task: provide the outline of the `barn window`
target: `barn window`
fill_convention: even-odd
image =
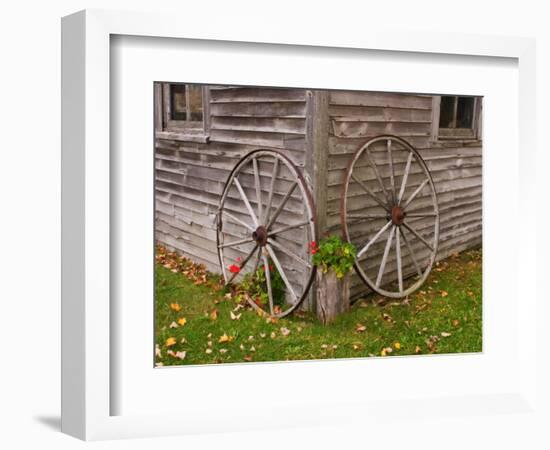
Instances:
[[[470,96],[435,96],[433,106],[433,134],[435,139],[481,139],[481,98]]]
[[[172,84],[170,87],[170,104],[171,120],[176,121],[184,121],[189,123],[202,122],[203,118],[203,105],[202,86],[194,84]]]
[[[158,137],[199,142],[206,142],[208,138],[208,115],[207,111],[209,90],[207,86],[185,83],[155,83],[155,91],[157,118],[156,129]]]

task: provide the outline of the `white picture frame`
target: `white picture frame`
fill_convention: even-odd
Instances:
[[[535,41],[527,38],[478,36],[437,33],[408,33],[374,28],[328,36],[321,30],[309,33],[306,37],[291,29],[282,34],[273,28],[204,27],[199,23],[188,22],[183,30],[180,20],[169,15],[87,10],[64,18],[62,24],[63,75],[62,98],[63,115],[62,206],[62,431],[85,440],[155,436],[214,431],[228,431],[265,428],[266,420],[271,419],[269,427],[326,424],[342,421],[359,422],[380,416],[387,420],[400,420],[406,410],[410,415],[422,414],[428,404],[445,416],[472,417],[478,415],[494,416],[506,410],[520,420],[542,420],[545,404],[536,403],[539,392],[535,382],[539,369],[534,343],[537,339],[537,323],[531,312],[537,309],[538,294],[535,286],[525,287],[521,303],[517,303],[517,347],[523,350],[517,354],[517,378],[510,390],[484,395],[479,393],[457,398],[436,397],[419,399],[400,397],[372,402],[331,401],[292,406],[291,412],[285,409],[284,402],[250,415],[240,411],[229,420],[225,417],[213,420],[199,405],[199,397],[187,402],[180,413],[111,415],[114,384],[111,377],[111,337],[117,333],[111,320],[110,298],[112,290],[110,275],[111,241],[110,187],[117,175],[111,172],[110,150],[110,110],[112,99],[110,89],[111,39],[113,35],[169,38],[324,47],[334,52],[348,49],[510,58],[518,61],[519,95],[518,148],[525,150],[519,154],[518,211],[523,219],[516,224],[524,240],[512,250],[517,260],[536,260],[536,235],[526,232],[526,223],[536,222],[535,187],[530,178],[536,167],[535,125],[536,121]],[[335,377],[355,369],[359,363],[352,361],[329,366],[324,363],[306,366],[308,375],[313,376],[326,369]],[[518,265],[516,285],[529,278],[534,266]],[[276,365],[256,365],[262,372],[278,370]],[[399,363],[396,359],[380,370],[389,372]],[[486,423],[497,431],[502,421],[496,419]],[[400,406],[399,412],[393,409],[397,401]],[[450,359],[442,364],[453,364]]]

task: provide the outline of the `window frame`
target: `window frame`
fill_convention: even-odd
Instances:
[[[201,89],[203,112],[203,117],[201,121],[179,120],[175,120],[171,118],[171,90],[173,85],[190,84],[196,83],[180,83],[156,82],[154,91],[155,99],[155,130],[156,138],[161,139],[166,139],[205,143],[209,142],[210,134],[210,87],[206,85],[201,85]]]
[[[439,126],[441,110],[441,101],[442,95],[434,95],[432,98],[432,142],[445,141],[449,140],[478,141],[482,140],[482,97],[478,96],[474,96],[474,112],[472,122],[472,126],[469,128],[440,128]],[[462,97],[459,95],[450,95],[454,97]]]

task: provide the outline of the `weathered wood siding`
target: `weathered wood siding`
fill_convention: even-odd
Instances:
[[[432,96],[426,95],[340,91],[331,91],[329,103],[330,126],[329,131],[329,153],[327,183],[326,233],[340,233],[340,197],[344,174],[352,154],[371,138],[385,134],[396,135],[403,138],[416,148],[426,162],[433,178],[437,192],[440,211],[440,240],[437,260],[443,259],[454,252],[480,245],[482,235],[482,149],[480,141],[462,141],[456,140],[432,141]],[[352,295],[357,296],[366,289],[364,285],[355,275],[352,282]],[[379,222],[371,225],[370,229],[362,225],[365,236],[371,236],[384,224]],[[394,260],[390,258],[387,270],[391,273],[396,267]],[[383,238],[376,248],[381,255],[385,242]],[[413,273],[412,261],[404,269],[404,273]],[[415,247],[420,253],[425,251],[419,242]]]
[[[227,178],[241,157],[258,148],[278,149],[289,156],[302,171],[306,171],[306,91],[298,89],[279,89],[244,87],[210,87],[208,109],[209,141],[205,143],[168,139],[156,139],[155,165],[156,171],[156,240],[169,248],[180,252],[205,265],[213,272],[220,272],[216,243],[216,213]],[[273,204],[277,205],[288,189],[283,168],[281,168]],[[283,255],[280,260],[289,270],[289,279],[296,277],[296,285],[303,269],[292,260],[286,261]],[[234,199],[234,214],[248,220],[248,215],[237,193],[230,191],[230,197]],[[256,208],[252,176],[241,180],[244,190],[250,190],[251,204]],[[261,172],[261,185],[268,187],[272,171],[266,169]],[[295,206],[291,199],[286,212],[279,217],[282,222]],[[240,248],[226,250],[226,255],[243,256]]]
[[[321,93],[306,90],[247,87],[211,87],[208,106],[209,143],[157,138],[155,142],[156,190],[156,239],[171,249],[176,250],[207,266],[209,270],[220,272],[216,246],[216,212],[227,177],[240,158],[251,151],[260,148],[278,149],[290,157],[303,172],[309,183],[318,183],[312,196],[320,203],[315,206],[323,217],[321,233],[340,233],[340,197],[345,171],[351,155],[370,138],[383,134],[392,134],[402,137],[418,149],[431,171],[437,189],[441,217],[438,259],[446,258],[450,253],[481,244],[482,214],[482,150],[480,141],[433,141],[431,137],[432,123],[432,96],[404,94],[334,91]],[[354,275],[352,282],[352,295],[356,296],[366,291],[365,285]],[[296,272],[297,283],[302,269],[292,260],[287,260],[285,266]],[[313,148],[323,149],[324,155],[313,155]],[[391,258],[387,268],[394,269],[395,263]],[[364,233],[369,236],[373,229],[365,228]],[[381,255],[384,245],[377,245]],[[410,272],[410,263],[403,271]],[[416,244],[419,252],[424,250]]]

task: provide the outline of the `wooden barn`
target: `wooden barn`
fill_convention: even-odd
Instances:
[[[418,288],[428,274],[433,263],[455,252],[481,245],[482,235],[482,101],[480,97],[258,87],[212,86],[178,83],[155,83],[156,239],[158,243],[183,254],[232,280],[243,273],[233,273],[234,266],[251,271],[273,262],[283,274],[287,302],[311,308],[315,305],[314,290],[306,291],[313,278],[308,243],[329,234],[344,235],[359,251],[357,267],[352,279],[351,295],[355,298],[372,289],[389,296],[402,297]]]

